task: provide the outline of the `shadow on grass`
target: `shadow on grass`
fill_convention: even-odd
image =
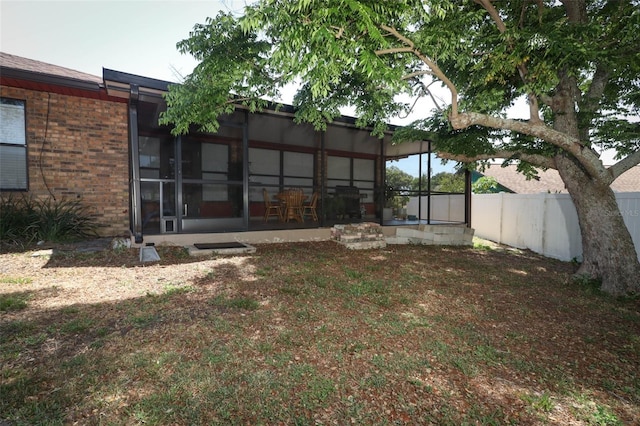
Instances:
[[[312,424],[316,422],[374,424],[533,424],[553,421],[607,424],[631,423],[639,419],[640,383],[637,373],[640,349],[640,317],[636,301],[618,301],[585,292],[568,281],[571,266],[526,253],[497,253],[456,248],[394,247],[379,251],[351,252],[328,243],[263,246],[242,266],[226,263],[200,274],[184,286],[165,288],[164,293],[110,302],[73,305],[38,311],[39,292],[10,292],[8,297],[24,297],[28,306],[3,314],[0,324],[1,395],[0,414],[15,424],[130,423],[165,424]],[[69,263],[52,256],[48,268],[69,267]],[[75,265],[90,266],[102,259],[74,258]],[[253,279],[239,279],[250,266]]]

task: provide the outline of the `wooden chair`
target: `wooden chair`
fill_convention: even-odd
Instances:
[[[268,221],[269,217],[274,216],[278,217],[279,220],[283,221],[283,214],[281,206],[277,203],[272,201],[267,190],[263,187],[263,195],[265,208],[264,223]]]
[[[304,216],[310,215],[313,220],[317,222],[318,221],[317,210],[318,194],[319,193],[315,192],[312,195],[311,200],[303,205],[303,211],[302,215],[304,220]]]
[[[303,222],[303,204],[305,196],[302,190],[296,189],[291,189],[283,192],[281,196],[283,201],[284,206],[283,219],[288,222],[293,219],[299,222]]]

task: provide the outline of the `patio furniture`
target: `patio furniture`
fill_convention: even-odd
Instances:
[[[305,216],[310,215],[313,220],[317,222],[318,221],[317,210],[318,193],[314,192],[311,199],[308,203],[304,203],[303,206],[303,210],[302,214],[303,218],[303,220]]]
[[[272,202],[267,190],[263,188],[263,195],[265,208],[264,223],[268,221],[269,217],[274,216],[278,217],[279,220],[283,220],[283,214],[282,210],[281,205],[273,201]]]
[[[283,221],[288,222],[292,220],[299,222],[304,222],[303,213],[303,203],[306,197],[301,189],[293,188],[279,193],[277,197],[281,202],[283,207],[283,216],[282,214]]]

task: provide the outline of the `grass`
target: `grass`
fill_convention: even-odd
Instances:
[[[29,293],[10,293],[8,294],[0,294],[0,312],[12,311],[25,309],[27,306],[27,301],[29,298]]]
[[[166,263],[157,268],[136,264],[136,251],[120,250],[108,258],[103,254],[51,258],[47,276],[64,276],[77,261],[78,271],[96,279],[104,259],[109,259],[111,279],[118,283],[114,273],[136,267],[146,275],[157,273],[164,285],[146,295],[88,304],[76,303],[40,309],[55,282],[57,292],[71,291],[60,280],[0,281],[0,419],[15,425],[38,424],[301,424],[559,424],[612,425],[632,424],[640,420],[640,309],[637,300],[615,300],[589,290],[570,279],[573,266],[524,252],[467,248],[402,246],[372,251],[348,251],[328,242],[299,244],[259,245],[257,252],[235,263],[224,257],[210,269],[197,269],[200,263],[163,247]],[[189,261],[198,275],[181,283],[164,279],[165,271]],[[86,281],[96,293],[110,288]]]
[[[32,282],[32,279],[27,277],[13,277],[8,276],[4,277],[0,277],[0,284],[13,284],[17,285],[28,284]]]

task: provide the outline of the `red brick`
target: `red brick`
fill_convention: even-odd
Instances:
[[[29,194],[36,198],[47,198],[53,195],[57,200],[68,199],[79,199],[95,217],[100,226],[99,233],[104,236],[122,236],[129,230],[128,201],[128,144],[127,123],[127,104],[125,103],[70,96],[2,86],[0,90],[2,97],[26,100],[26,108],[29,180]]]

